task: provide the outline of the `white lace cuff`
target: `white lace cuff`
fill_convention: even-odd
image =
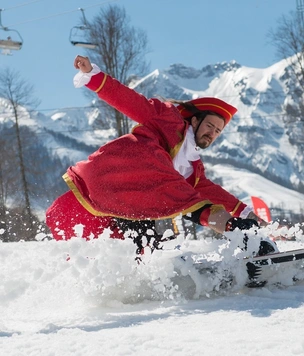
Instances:
[[[93,69],[88,73],[84,73],[80,71],[75,75],[73,81],[75,88],[79,88],[89,83],[92,77],[102,71],[100,69],[96,64],[92,63],[92,65]]]
[[[253,212],[253,208],[250,206],[246,206],[240,214],[240,218],[244,219],[247,218],[250,213]]]

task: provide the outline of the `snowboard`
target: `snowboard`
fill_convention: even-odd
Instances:
[[[300,277],[298,276],[299,272],[304,272],[304,253],[304,249],[298,249],[287,251],[274,253],[261,256],[245,257],[238,266],[247,270],[248,278],[245,284],[246,287],[251,288],[256,288],[263,287],[267,284],[279,284],[276,277],[280,276],[285,272],[294,274],[292,275],[293,281],[304,280],[304,274]],[[204,262],[202,261],[195,264],[195,268],[203,275],[216,276],[220,269],[220,273],[222,280],[221,287],[226,288],[234,284],[234,276],[232,271],[228,267],[225,271],[221,266],[221,262],[206,266]]]
[[[248,276],[248,283],[245,285],[248,287],[260,287],[264,286],[268,283],[269,279],[273,277],[277,274],[287,270],[287,269],[291,270],[292,269],[296,271],[304,269],[304,249],[296,249],[282,252],[278,252],[261,256],[256,256],[249,258],[243,259],[246,264]],[[296,280],[296,274],[293,279]]]

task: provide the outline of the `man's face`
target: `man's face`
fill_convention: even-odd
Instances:
[[[195,141],[197,146],[203,149],[209,147],[221,133],[225,125],[224,119],[221,118],[215,115],[207,115],[203,120],[199,127],[199,128],[195,136]],[[202,119],[194,117],[190,120],[193,127],[193,131],[195,132],[197,127]]]

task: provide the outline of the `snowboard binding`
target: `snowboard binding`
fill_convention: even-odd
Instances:
[[[266,265],[268,264],[267,260],[263,260],[257,263],[249,262],[246,264],[249,281],[246,285],[249,288],[258,288],[263,287],[266,285],[267,281],[260,281],[258,280],[261,273],[262,269],[261,265]],[[278,252],[278,250],[275,243],[270,240],[261,240],[258,253],[257,256],[263,256],[274,253]]]

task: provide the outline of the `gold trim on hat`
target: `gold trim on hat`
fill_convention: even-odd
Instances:
[[[194,104],[195,107],[204,106],[212,106],[218,108],[219,108],[228,114],[230,119],[231,119],[233,115],[227,110],[221,106],[215,104],[209,103],[203,103],[201,104],[196,104],[196,105]],[[180,112],[181,114],[183,110],[188,110],[184,107],[180,110]]]

